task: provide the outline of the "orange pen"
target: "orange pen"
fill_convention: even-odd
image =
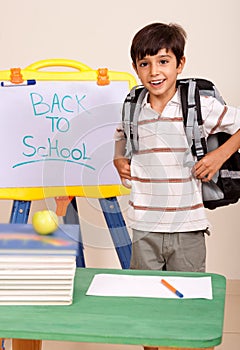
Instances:
[[[166,281],[167,280],[161,279],[161,283],[166,287],[180,298],[183,298],[184,297],[182,293],[180,292]]]

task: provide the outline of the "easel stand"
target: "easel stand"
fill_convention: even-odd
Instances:
[[[124,269],[128,269],[130,265],[131,249],[131,241],[116,197],[104,199],[99,199],[100,204],[110,233],[122,268]],[[10,221],[11,224],[18,223],[27,224],[31,205],[31,201],[14,201],[11,214]],[[42,344],[42,340],[34,340],[12,339],[12,350],[41,350]],[[66,215],[62,218],[65,224],[76,224],[80,226],[76,198],[74,197],[67,207]],[[81,234],[81,230],[80,229],[79,250],[79,254],[76,259],[77,267],[85,267],[84,250]]]

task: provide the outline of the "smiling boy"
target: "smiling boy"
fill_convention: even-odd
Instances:
[[[185,63],[184,51],[186,36],[184,29],[176,24],[153,23],[141,29],[133,39],[131,47],[131,55],[133,67],[141,82],[148,91],[141,107],[138,119],[138,151],[132,154],[131,159],[125,157],[126,145],[126,135],[124,131],[124,124],[116,130],[116,138],[114,164],[125,186],[127,181],[131,181],[131,190],[128,214],[129,223],[133,230],[133,245],[131,263],[131,269],[147,269],[185,271],[205,271],[206,250],[205,243],[205,234],[208,230],[209,226],[202,200],[201,181],[210,181],[215,173],[221,166],[240,146],[240,109],[228,106],[224,106],[213,97],[201,97],[201,106],[205,135],[223,131],[233,135],[224,145],[209,153],[192,167],[186,166],[186,154],[191,154],[184,129],[180,94],[176,86],[178,75],[182,73]]]

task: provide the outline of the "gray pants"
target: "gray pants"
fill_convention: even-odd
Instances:
[[[133,228],[133,242],[131,264],[130,269],[149,270],[185,271],[196,272],[205,272],[206,251],[205,240],[205,232],[201,231],[174,233],[169,233],[147,232],[135,230]]]

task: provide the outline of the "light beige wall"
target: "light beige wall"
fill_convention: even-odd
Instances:
[[[229,104],[240,106],[238,81],[240,76],[240,47],[239,43],[240,23],[239,19],[240,5],[239,0],[204,0],[200,1],[186,0],[171,0],[167,1],[155,0],[125,0],[117,1],[113,0],[89,1],[73,0],[64,1],[54,0],[13,0],[0,2],[1,23],[0,36],[1,57],[0,62],[0,71],[12,67],[25,67],[32,63],[42,59],[53,58],[65,58],[78,60],[95,69],[102,67],[107,67],[112,70],[132,72],[129,54],[130,42],[135,32],[146,24],[156,21],[180,23],[188,33],[188,40],[186,49],[187,61],[186,67],[182,76],[193,76],[204,77],[214,81]],[[239,266],[240,260],[238,250],[240,243],[239,214],[240,204],[208,213],[213,227],[211,236],[207,238],[208,252],[208,270],[224,274],[229,278],[240,278]],[[97,200],[80,199],[79,201],[86,256],[88,266],[100,266],[119,267]],[[8,220],[10,209],[10,201],[3,201],[1,205],[0,221],[4,222]],[[47,205],[54,208],[54,201],[33,203],[32,211]],[[119,199],[124,215],[127,207],[127,197]]]

